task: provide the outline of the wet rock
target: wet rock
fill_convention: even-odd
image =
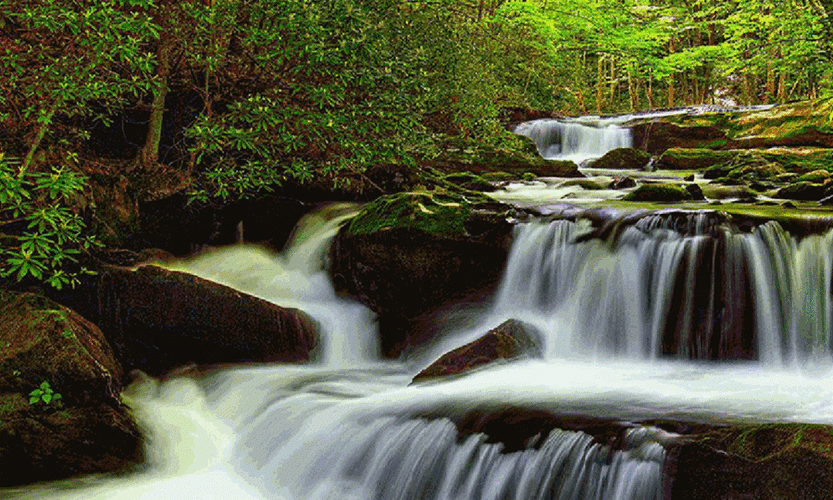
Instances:
[[[650,202],[665,202],[684,201],[692,199],[691,194],[683,187],[677,184],[663,183],[665,184],[645,184],[623,197],[623,201]]]
[[[600,169],[621,169],[642,170],[648,165],[651,160],[651,155],[641,150],[633,148],[619,148],[610,151],[600,158],[592,161],[588,166]]]
[[[445,354],[415,376],[413,382],[421,381],[434,378],[462,374],[487,365],[499,360],[510,360],[526,357],[542,358],[541,346],[542,340],[540,333],[530,325],[514,319],[510,319],[488,332],[481,338]]]
[[[153,375],[161,375],[177,367],[191,363],[208,364],[247,362],[300,362],[310,360],[318,343],[318,337],[315,324],[305,313],[294,309],[283,308],[225,286],[184,273],[170,271],[154,266],[144,266],[135,271],[111,266],[102,273],[99,289],[100,325],[126,370],[140,369]]]
[[[109,344],[100,330],[73,311],[41,296],[0,291],[0,472],[0,487],[69,477],[80,474],[116,471],[141,461],[141,445],[138,432],[120,398],[122,371]]]
[[[610,184],[609,188],[618,190],[623,189],[628,189],[636,186],[636,182],[633,178],[629,177],[616,177]]]
[[[795,200],[801,200],[814,201],[822,199],[825,195],[826,189],[823,184],[803,181],[793,183],[778,190],[776,196],[780,198]]]
[[[473,204],[459,196],[446,193],[416,192],[383,197],[366,206],[353,220],[342,228],[331,245],[330,258],[330,273],[336,289],[361,301],[378,315],[382,349],[384,356],[396,357],[432,338],[437,332],[433,323],[419,320],[423,315],[449,304],[474,295],[481,297],[496,286],[507,258],[512,226],[505,218],[509,207],[500,204],[486,205]]]
[[[714,430],[672,445],[666,460],[666,489],[670,498],[688,500],[727,498],[766,500],[772,499],[827,498],[833,490],[833,431],[830,426],[798,424],[767,424],[755,426],[741,426]]]
[[[577,186],[585,190],[601,190],[605,187],[593,180],[589,179],[570,179],[561,183],[561,187],[566,187]]]
[[[689,184],[685,186],[685,190],[689,193],[691,200],[698,201],[702,201],[706,200],[703,192],[699,185],[695,184]]]
[[[634,147],[644,150],[653,155],[657,155],[671,148],[690,148],[721,147],[725,145],[727,137],[724,131],[712,126],[682,126],[664,121],[653,120],[630,126]]]
[[[797,182],[824,183],[831,179],[831,174],[826,170],[814,170],[814,171],[806,173],[800,176],[796,179],[796,183]]]

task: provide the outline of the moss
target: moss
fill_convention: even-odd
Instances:
[[[831,174],[825,170],[815,170],[800,176],[796,181],[799,182],[823,183],[831,178]]]
[[[680,170],[683,169],[700,170],[705,169],[714,165],[719,165],[728,163],[740,154],[738,151],[717,151],[709,149],[696,149],[672,148],[665,151],[659,158],[656,163],[658,169]]]
[[[692,195],[685,189],[681,185],[665,183],[667,184],[647,184],[640,186],[634,191],[623,197],[623,201],[649,201],[666,202],[690,200]]]
[[[818,200],[824,197],[826,190],[824,184],[804,181],[797,181],[778,190],[776,197],[793,200]]]
[[[445,175],[442,180],[468,190],[489,192],[496,190],[496,187],[491,183],[482,177],[468,172],[458,172]]]
[[[538,177],[535,173],[531,172],[524,172],[521,178],[526,181],[533,181],[537,179]]]
[[[349,224],[348,231],[357,234],[368,234],[396,228],[407,228],[416,229],[429,234],[442,235],[466,235],[464,224],[470,213],[470,202],[461,196],[449,193],[420,191],[383,196],[368,204],[361,211]]]
[[[600,190],[605,189],[605,187],[594,181],[590,179],[570,179],[561,183],[561,187],[565,187],[576,186],[580,187],[586,190]]]
[[[500,171],[496,171],[492,172],[486,172],[480,175],[484,180],[495,182],[508,181],[519,178],[515,175],[508,172]]]
[[[644,151],[633,148],[619,148],[610,151],[600,158],[592,162],[592,168],[609,169],[642,169],[651,161],[651,155]]]
[[[737,179],[747,181],[757,181],[774,178],[785,173],[786,173],[783,167],[777,164],[771,163],[766,163],[762,164],[753,164],[745,165],[735,168],[728,173],[727,177],[730,179]]]

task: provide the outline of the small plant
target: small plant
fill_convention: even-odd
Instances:
[[[62,397],[61,394],[54,392],[48,381],[43,381],[38,388],[29,393],[29,405],[36,405],[40,404],[46,407],[52,406],[56,408],[60,406]]]

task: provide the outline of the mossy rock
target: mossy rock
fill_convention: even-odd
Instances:
[[[824,184],[804,181],[797,181],[778,190],[776,197],[793,200],[818,201],[824,197],[826,193],[826,189]]]
[[[618,148],[610,151],[600,158],[593,160],[589,167],[603,169],[624,169],[641,170],[651,161],[651,155],[644,151],[633,148]]]
[[[727,176],[730,179],[737,179],[747,181],[757,181],[775,178],[786,173],[785,169],[780,165],[773,163],[764,163],[760,164],[749,164],[738,167],[730,171]]]
[[[485,180],[491,182],[501,182],[513,180],[518,178],[518,176],[509,172],[499,171],[493,172],[485,172],[479,176]]]
[[[690,200],[692,197],[688,190],[677,184],[666,183],[662,184],[645,184],[636,188],[636,190],[623,197],[623,201],[648,202],[670,202]]]
[[[667,150],[660,156],[656,162],[656,168],[660,169],[675,170],[702,170],[715,165],[722,165],[728,163],[737,157],[739,153],[736,151],[716,151],[708,149],[694,149],[672,148]]]
[[[565,181],[561,185],[561,187],[567,187],[576,186],[580,187],[585,190],[601,190],[606,188],[595,181],[588,179],[570,179]]]
[[[486,192],[495,191],[497,188],[492,183],[480,176],[467,172],[459,172],[445,175],[443,178],[447,182],[466,189],[475,191]]]
[[[820,183],[822,184],[831,179],[831,173],[825,170],[815,170],[800,176],[795,182],[801,182]]]
[[[713,180],[717,179],[726,178],[732,170],[736,168],[734,165],[726,163],[728,164],[720,164],[714,165],[706,169],[703,173],[703,178]]]
[[[470,215],[471,207],[469,201],[458,195],[450,193],[420,191],[383,196],[366,205],[358,215],[352,219],[347,228],[350,233],[359,234],[369,234],[396,228],[416,229],[428,234],[448,236],[462,236],[466,235],[465,222]]]

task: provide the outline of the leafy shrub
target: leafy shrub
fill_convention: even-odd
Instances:
[[[0,255],[0,276],[13,278],[17,281],[32,279],[45,282],[54,287],[60,289],[67,284],[74,285],[77,281],[78,272],[68,271],[65,266],[70,263],[77,263],[77,255],[97,244],[95,238],[86,232],[86,227],[72,202],[82,194],[87,184],[86,178],[81,174],[65,167],[54,167],[45,172],[29,171],[13,167],[11,161],[5,161],[0,152],[0,208]],[[87,272],[82,268],[79,272]]]
[[[29,393],[29,405],[42,405],[46,407],[61,407],[62,394],[54,392],[48,381],[43,381],[38,388]]]

